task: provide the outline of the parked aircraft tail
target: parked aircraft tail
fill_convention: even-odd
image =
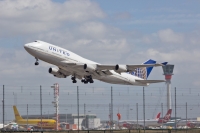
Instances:
[[[155,120],[159,120],[160,118],[160,116],[161,112],[160,112],[156,115]]]
[[[13,106],[14,113],[15,117],[16,122],[17,121],[21,119],[23,119],[19,113],[16,106]]]
[[[195,127],[197,123],[189,121],[188,121],[186,125],[191,128],[194,128]]]
[[[171,118],[172,109],[169,109],[167,113],[164,117],[163,119],[168,120],[172,119]]]
[[[169,109],[164,117],[158,120],[158,123],[164,123],[168,122],[171,118],[172,109]]]

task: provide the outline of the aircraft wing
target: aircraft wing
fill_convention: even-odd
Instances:
[[[62,61],[63,65],[66,66],[72,67],[76,69],[83,70],[87,72],[89,72],[91,73],[95,72],[100,75],[105,75],[103,76],[108,75],[112,75],[112,73],[108,70],[112,70],[114,69],[114,65],[105,65],[93,64],[89,64],[77,63],[73,62],[73,63],[65,61]]]
[[[134,80],[141,83],[153,83],[166,82],[165,80]]]
[[[126,65],[128,70],[135,70],[137,68],[150,67],[152,67],[163,66],[163,64],[159,64],[158,63],[154,64],[148,64],[134,65]]]
[[[62,66],[71,66],[72,68],[72,66],[79,69],[83,69],[84,65],[83,63],[71,62],[66,61],[62,61],[60,62],[64,65]]]
[[[95,70],[100,70],[98,71],[103,70],[113,70],[118,73],[125,72],[129,72],[136,71],[137,68],[153,67],[161,66],[165,65],[163,63],[159,64],[158,63],[154,64],[146,64],[136,65],[138,64],[134,65],[117,65],[119,64],[115,65],[102,65],[100,64],[96,65]]]
[[[101,73],[104,73],[106,75],[114,75],[108,70],[101,70]]]
[[[126,68],[128,70],[135,70],[136,68],[149,67],[163,66],[163,64],[157,64],[159,63],[155,64],[147,64],[133,65],[117,65],[119,64],[115,65],[104,65],[98,64],[96,68],[98,70],[116,70],[116,68],[122,66]]]
[[[163,63],[159,64],[158,63],[154,64],[149,64],[133,65],[115,65],[99,64],[86,64],[74,62],[64,61],[62,61],[63,66],[70,67],[72,67],[76,69],[84,71],[84,72],[92,74],[93,73],[97,73],[99,75],[112,75],[112,71],[111,73],[110,70],[114,70],[116,72],[120,74],[122,72],[130,72],[134,71],[138,68],[151,67],[161,66],[165,65]]]
[[[103,65],[97,64],[96,69],[99,70],[114,70],[115,69],[115,65]]]

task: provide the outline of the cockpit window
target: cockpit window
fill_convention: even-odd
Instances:
[[[33,41],[36,42],[38,41]]]

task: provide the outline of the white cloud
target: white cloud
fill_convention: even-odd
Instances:
[[[75,32],[72,30],[61,32],[60,31],[44,34],[46,35],[40,35],[40,39],[48,42],[65,48],[86,58],[102,63],[109,62],[113,62],[118,60],[122,57],[124,53],[130,51],[127,40],[124,35],[120,35],[120,31],[119,33],[113,33],[109,28],[104,25],[104,26],[106,30],[104,30],[105,33],[96,33],[96,31],[95,31],[93,36],[92,34],[93,32],[88,32],[86,29],[87,34],[81,35],[83,34],[81,30],[75,30],[80,32]],[[110,33],[111,34],[118,36],[117,38],[113,37],[110,37]],[[102,37],[97,38],[99,36],[95,34],[102,34]],[[98,28],[97,27],[97,32],[98,32]]]
[[[165,25],[174,24],[178,25],[183,24],[194,24],[200,22],[200,17],[199,13],[192,13],[194,14],[187,12],[189,11],[185,11],[185,13],[181,12],[183,13],[167,14],[168,13],[164,14],[162,11],[161,15],[158,15],[156,12],[156,15],[152,14],[154,15],[149,15],[145,17],[143,15],[142,17],[137,19],[133,19],[133,20],[129,22],[132,24],[141,24],[145,25],[150,24],[163,25],[163,24]]]
[[[162,30],[158,32],[158,36],[161,41],[161,42],[168,43],[174,43],[172,44],[176,43],[174,44],[179,43],[177,44],[182,43],[183,43],[184,37],[184,36],[179,33],[178,35],[178,33],[174,33],[171,29],[165,29],[167,30]]]
[[[100,22],[99,22],[90,21],[83,23],[76,27],[67,28],[64,30],[59,30],[53,31],[43,34],[39,34],[39,39],[65,48],[82,56],[98,62],[102,63],[106,61],[108,62],[111,61],[113,62],[118,59],[122,57],[124,53],[130,51],[129,44],[129,42],[127,42],[126,34],[119,29],[116,28],[105,24]],[[113,52],[113,48],[115,49]],[[90,55],[95,55],[93,56]]]
[[[188,51],[184,49],[179,49],[172,51],[165,52],[159,51],[155,49],[148,49],[146,53],[148,57],[149,56],[154,58],[158,58],[160,60],[166,60],[170,62],[176,63],[185,62],[196,62],[200,63],[200,61],[196,59],[200,58],[200,54],[198,49],[192,51]],[[143,52],[142,54],[144,54]]]
[[[71,0],[64,2],[64,4],[56,3],[49,0],[34,0],[36,1],[29,0],[23,1],[19,0],[11,1],[13,0],[9,0],[7,1],[0,1],[0,9],[1,7],[0,17],[1,21],[0,22],[0,26],[1,30],[0,35],[15,35],[31,33],[36,33],[41,32],[48,31],[61,26],[64,23],[78,23],[93,19],[104,18],[105,14],[103,12],[96,3],[92,2],[88,0],[81,1],[77,1]]]
[[[142,39],[143,42],[147,44],[151,44],[152,43],[152,39],[150,37],[146,36],[145,35]]]
[[[195,30],[191,32],[183,33],[178,33],[174,31],[171,29],[164,29],[156,32],[141,36],[139,40],[140,40],[140,43],[144,43],[144,45],[150,47],[154,49],[154,48],[161,51],[167,51],[182,50],[180,49],[190,51],[195,49],[199,49],[199,35],[200,31],[199,30]]]
[[[105,36],[107,31],[106,27],[107,28],[103,23],[97,22],[88,22],[83,24],[79,27],[79,29],[80,33],[87,36],[88,34],[88,36],[93,38],[93,37],[97,38],[101,38]]]

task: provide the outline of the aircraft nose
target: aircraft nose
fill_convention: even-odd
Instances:
[[[26,50],[28,48],[29,44],[25,44],[24,47]]]

